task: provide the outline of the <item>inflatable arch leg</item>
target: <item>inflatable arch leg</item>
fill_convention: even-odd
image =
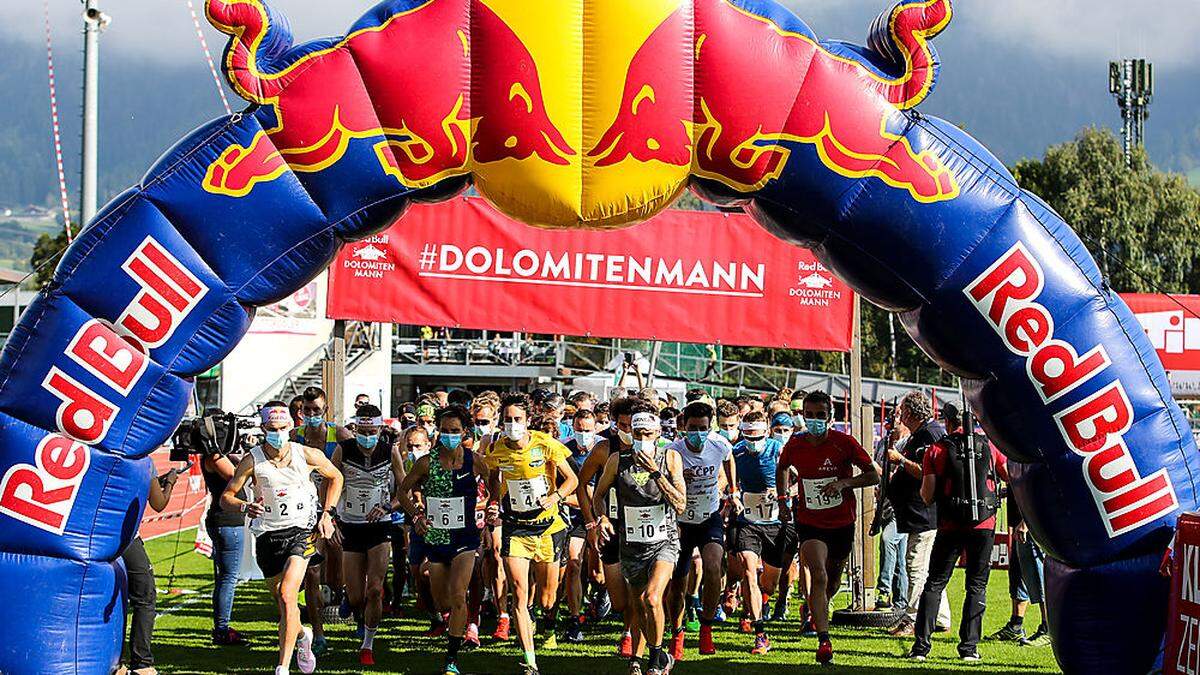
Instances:
[[[951,20],[949,0],[905,0],[876,19],[865,47],[818,40],[802,21],[769,0],[566,1],[574,23],[530,28],[528,18],[476,0],[385,0],[355,24],[346,38],[293,46],[282,17],[260,0],[206,0],[210,21],[232,36],[224,61],[226,75],[251,108],[207,124],[170,149],[136,186],[109,203],[68,249],[49,288],[28,308],[0,356],[0,575],[15,590],[0,607],[0,671],[15,673],[107,673],[121,651],[124,581],[118,555],[137,529],[151,469],[146,455],[168,438],[184,410],[194,376],[222,360],[247,330],[255,307],[284,297],[321,271],[343,242],[379,231],[399,217],[410,200],[447,198],[470,183],[516,218],[547,226],[609,227],[651,216],[688,185],[705,199],[739,204],[783,240],[808,246],[866,298],[901,315],[906,329],[939,364],[962,376],[988,433],[1013,460],[1016,496],[1035,536],[1054,559],[1047,571],[1056,654],[1066,672],[1142,673],[1152,665],[1161,639],[1166,587],[1153,573],[1180,509],[1196,509],[1196,447],[1145,335],[1066,223],[1035,197],[1021,190],[998,161],[958,128],[913,110],[935,87],[939,61],[929,41]],[[629,66],[614,85],[583,64],[538,72],[550,46],[604,61],[643,18],[642,43],[620,47]],[[1139,602],[1136,626],[1106,600],[1116,595]]]

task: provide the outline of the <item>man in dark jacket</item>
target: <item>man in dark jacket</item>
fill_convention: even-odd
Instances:
[[[926,450],[947,434],[942,425],[933,418],[930,400],[924,393],[914,391],[904,395],[898,406],[900,424],[907,428],[909,435],[903,443],[889,452],[889,465],[894,468],[889,481],[888,497],[894,507],[897,531],[907,535],[905,554],[905,562],[908,580],[908,592],[906,613],[890,631],[893,636],[913,636],[919,599],[928,574],[930,554],[937,529],[937,504],[926,504],[920,493],[922,481],[922,464]],[[947,629],[951,620],[948,601],[943,593],[937,613],[937,627]]]

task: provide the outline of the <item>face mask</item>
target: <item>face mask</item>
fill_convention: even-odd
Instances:
[[[279,450],[284,444],[287,439],[287,432],[281,430],[279,431],[266,431],[264,436],[267,443]]]
[[[356,434],[356,442],[363,448],[368,450],[374,448],[377,444],[379,439],[379,435],[370,435]]]
[[[709,432],[703,431],[687,431],[686,434],[687,443],[693,448],[697,448],[701,447],[707,438]]]
[[[480,437],[488,435],[491,431],[491,426],[490,422],[487,423],[477,422],[475,428],[476,434]]]
[[[765,447],[765,438],[752,439],[746,438],[746,445],[750,452],[756,454],[760,453]]]
[[[719,429],[718,432],[719,434],[731,442],[735,441],[738,436],[738,429]]]
[[[622,445],[633,445],[633,438],[631,433],[618,429],[617,431],[619,439]]]
[[[792,418],[795,426],[803,428],[806,424],[805,418],[802,413],[793,413]]]
[[[634,451],[639,452],[653,452],[657,446],[654,440],[635,440],[632,444]]]
[[[422,457],[426,456],[429,452],[429,450],[425,448],[413,448],[411,451],[411,456],[414,461]]]
[[[416,426],[416,421],[412,419],[401,419],[401,426],[404,431],[408,429]]]
[[[442,434],[438,437],[441,444],[448,449],[453,450],[457,449],[461,444],[463,436],[462,434]]]
[[[306,416],[305,421],[306,425],[310,427],[320,427],[325,423],[325,419],[323,415],[314,415],[312,416]]]
[[[525,437],[527,427],[524,423],[506,422],[504,425],[504,434],[509,440],[518,441]]]
[[[821,419],[806,419],[805,421],[808,433],[817,436],[821,436],[825,435],[828,429],[828,421]]]
[[[432,424],[424,424],[423,427],[429,437],[432,438],[436,435],[436,427]]]
[[[772,436],[778,443],[785,444],[790,438],[793,432],[775,432]]]
[[[595,438],[595,433],[590,431],[575,431],[574,434],[578,446],[585,449],[589,448],[593,445]]]

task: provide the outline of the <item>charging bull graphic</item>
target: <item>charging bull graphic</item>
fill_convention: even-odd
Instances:
[[[801,20],[769,0],[565,0],[531,9],[527,0],[385,0],[341,37],[293,46],[284,19],[262,0],[206,0],[211,22],[231,36],[224,62],[226,77],[251,106],[200,127],[161,157],[140,182],[104,207],[64,255],[47,290],[27,309],[0,356],[0,577],[21,589],[0,606],[0,672],[107,673],[119,654],[125,582],[118,555],[137,529],[150,472],[146,455],[168,438],[185,409],[194,376],[221,361],[246,332],[255,308],[284,298],[319,274],[344,242],[366,238],[399,218],[410,201],[446,198],[472,184],[497,206],[532,225],[612,228],[652,216],[688,187],[712,202],[740,205],[785,242],[804,245],[866,298],[900,315],[906,329],[930,356],[959,376],[990,437],[1010,456],[1015,494],[1032,532],[1049,553],[1047,579],[1056,654],[1067,672],[1145,672],[1154,661],[1162,638],[1167,588],[1156,571],[1180,510],[1197,508],[1197,450],[1145,333],[1060,216],[1018,186],[997,159],[955,126],[914,109],[935,90],[940,63],[930,40],[951,21],[949,0],[902,1],[875,20],[864,46],[818,39]]]

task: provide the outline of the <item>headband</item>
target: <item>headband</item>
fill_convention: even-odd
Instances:
[[[435,410],[433,406],[428,404],[422,404],[416,408],[416,414],[418,417],[425,416],[435,416]]]
[[[794,422],[792,418],[789,414],[780,412],[775,414],[772,419],[772,425],[782,426],[786,426],[790,427],[794,426]]]
[[[290,424],[292,420],[288,408],[281,406],[274,406],[272,407],[265,407],[260,410],[260,418],[262,424]]]
[[[768,425],[764,422],[758,422],[748,423],[742,422],[739,427],[742,432],[753,432],[757,431],[765,434],[769,429]]]
[[[380,416],[373,416],[371,417],[356,417],[354,422],[358,425],[363,426],[382,426],[383,422],[383,418]]]
[[[657,430],[661,429],[661,421],[659,417],[652,413],[645,412],[633,414],[632,418],[631,427],[634,429],[646,429]]]

